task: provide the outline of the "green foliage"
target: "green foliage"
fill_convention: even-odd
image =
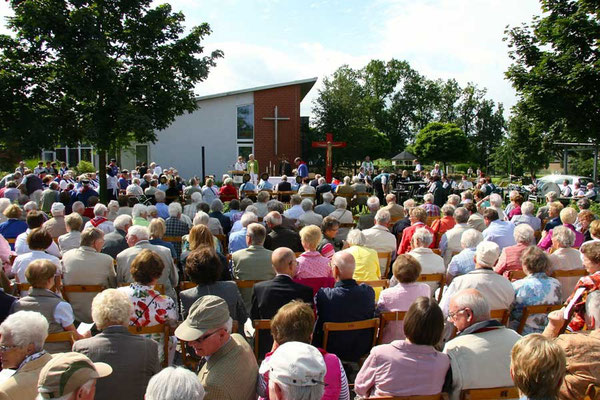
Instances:
[[[414,149],[420,160],[426,161],[440,161],[445,163],[463,161],[468,158],[469,150],[469,144],[468,139],[464,132],[454,124],[450,123],[445,123],[433,122],[429,124],[417,134]]]
[[[478,89],[476,85],[470,84],[463,88],[454,80],[431,80],[415,71],[407,62],[393,59],[387,62],[374,59],[361,69],[353,69],[344,64],[330,77],[325,78],[323,87],[315,101],[313,111],[316,117],[316,130],[322,135],[326,132],[333,132],[336,139],[349,141],[349,147],[335,152],[343,159],[361,159],[368,154],[373,159],[380,157],[389,158],[408,147],[414,141],[416,133],[432,122],[455,123],[466,133],[472,145],[478,152],[474,160],[478,165],[487,165],[488,158],[506,130],[502,105],[485,98],[486,91]],[[351,142],[357,132],[366,127],[371,127],[373,133],[382,133],[389,141],[389,146],[374,146],[373,150],[365,150],[362,143]]]
[[[524,171],[530,174],[535,174],[540,169],[549,167],[551,140],[541,129],[540,125],[536,123],[533,119],[527,117],[526,113],[520,112],[518,106],[514,108],[517,112],[512,118],[509,124],[509,136],[504,144],[504,150],[505,156],[523,168]]]
[[[14,16],[9,18],[8,27],[15,33],[15,37],[0,35],[0,149],[7,146],[29,152],[51,147],[59,143],[70,146],[83,142],[92,144],[99,152],[101,165],[106,151],[128,143],[132,138],[141,143],[156,140],[156,131],[169,127],[176,115],[195,110],[194,86],[207,78],[209,70],[223,53],[218,50],[207,56],[199,57],[203,51],[201,40],[211,32],[207,23],[193,28],[184,36],[184,14],[173,12],[169,3],[152,7],[152,0],[87,0],[42,1],[34,0],[10,0]],[[105,174],[100,174],[101,186],[105,188]]]
[[[540,126],[540,130],[552,134],[554,139],[574,141],[596,141],[600,132],[600,72],[599,64],[600,52],[598,45],[600,38],[600,5],[599,1],[581,0],[541,0],[543,16],[535,16],[530,23],[508,29],[505,32],[510,50],[509,54],[513,61],[506,74],[524,103],[528,118],[535,120]]]
[[[88,173],[96,172],[96,168],[94,166],[91,162],[85,161],[83,161],[83,160],[79,162],[75,168],[77,175]]]

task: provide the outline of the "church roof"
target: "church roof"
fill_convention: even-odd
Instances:
[[[301,86],[301,102],[312,88],[318,79],[317,77],[306,79],[282,83],[273,84],[245,89],[214,94],[210,95],[202,96],[197,96],[196,99],[198,101],[221,97],[223,97],[258,91],[271,89],[288,86],[299,85]]]
[[[392,160],[397,161],[412,161],[416,159],[417,159],[417,157],[410,153],[406,151],[403,151],[392,158]]]

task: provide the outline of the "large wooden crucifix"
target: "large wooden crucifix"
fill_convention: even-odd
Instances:
[[[261,119],[266,120],[273,120],[274,122],[274,155],[278,155],[278,121],[287,121],[291,119],[288,117],[279,117],[278,114],[278,106],[274,106],[274,117],[264,117]]]
[[[346,142],[334,142],[332,133],[326,133],[326,142],[312,142],[312,147],[317,148],[326,148],[326,179],[329,184],[332,180],[332,150],[334,147],[337,148],[346,147]]]

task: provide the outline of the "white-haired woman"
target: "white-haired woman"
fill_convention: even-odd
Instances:
[[[346,250],[348,253],[352,254],[355,260],[355,269],[353,279],[360,281],[366,281],[379,280],[381,272],[377,253],[375,250],[365,247],[366,239],[363,233],[357,229],[352,229],[348,234],[346,239],[347,243],[350,247]],[[381,288],[375,288],[375,298],[377,301]]]
[[[573,246],[579,248],[584,240],[584,235],[576,230],[574,223],[576,222],[578,214],[574,208],[570,207],[564,207],[560,212],[559,216],[563,226],[568,228],[575,233],[575,240]],[[543,237],[538,245],[542,250],[548,251],[552,246],[552,229],[550,229],[547,235]]]
[[[482,233],[475,229],[469,228],[462,233],[460,241],[462,249],[459,253],[452,257],[447,269],[446,278],[446,283],[449,285],[454,278],[465,274],[475,269],[475,263],[474,259],[476,252],[476,248],[479,243],[483,241]]]
[[[256,213],[259,218],[264,218],[267,214],[269,212],[267,207],[267,203],[270,199],[270,195],[269,192],[265,191],[260,191],[257,196],[257,200],[255,204],[254,205],[256,208]]]
[[[4,210],[5,210],[11,205],[11,201],[9,199],[5,198],[0,198],[0,223],[6,222],[8,219],[4,214]]]
[[[511,221],[514,225],[527,224],[535,231],[541,231],[541,220],[533,215],[534,207],[534,203],[527,201],[522,203],[521,208],[521,215],[516,215],[512,217]]]
[[[114,221],[119,214],[118,212],[119,210],[119,203],[115,200],[111,200],[108,204],[107,209],[108,207],[108,212],[107,219],[110,221]]]
[[[199,192],[194,192],[191,196],[191,203],[186,205],[185,205],[183,213],[192,219],[194,218],[199,209],[198,208],[199,204],[202,203],[203,199],[202,194]]]
[[[145,395],[145,400],[203,400],[205,395],[205,391],[196,374],[182,367],[169,367],[164,369],[153,377],[148,384]]]
[[[219,189],[219,197],[222,202],[228,202],[234,199],[239,199],[237,190],[233,183],[233,179],[228,177],[224,182],[223,186]]]
[[[51,360],[52,356],[43,350],[44,343],[48,335],[48,322],[42,314],[34,311],[19,311],[9,316],[0,326],[0,348],[3,369],[17,370],[14,374],[0,383],[0,393],[2,398],[11,399],[34,399],[37,395],[37,384],[39,375],[43,367]]]
[[[433,241],[433,234],[428,230],[424,228],[420,228],[416,230],[411,239],[411,247],[412,249],[408,254],[414,257],[420,264],[422,268],[421,274],[432,274],[445,273],[446,271],[445,265],[442,257],[434,253],[431,248],[429,248]],[[439,285],[434,282],[427,284],[431,287],[431,296]],[[390,281],[390,286],[393,284]],[[395,285],[396,281],[393,279]]]
[[[494,269],[495,273],[501,274],[508,278],[510,271],[522,271],[521,257],[524,251],[530,246],[534,244],[534,230],[527,224],[521,224],[514,228],[513,237],[516,243],[515,245],[510,246],[503,248],[497,263]]]
[[[205,185],[202,189],[202,195],[203,201],[210,205],[214,199],[218,198],[219,192],[218,188],[214,186],[214,181],[212,178],[208,178]]]
[[[521,258],[523,269],[527,276],[524,279],[518,280],[512,283],[515,293],[515,298],[511,308],[509,328],[513,329],[517,329],[522,319],[523,308],[528,306],[543,305],[552,305],[561,304],[561,283],[556,279],[549,277],[547,273],[549,265],[548,256],[540,249],[534,246],[530,246],[524,252]],[[547,314],[543,313],[541,314],[533,314],[528,317],[523,330],[522,334],[539,333],[543,331],[548,322]]]
[[[145,226],[146,228],[149,224],[149,222],[147,218],[148,214],[147,212],[147,208],[144,204],[138,203],[139,204],[135,204],[132,210],[133,225]]]
[[[94,362],[104,362],[110,364],[114,371],[107,379],[98,380],[96,384],[96,399],[104,399],[114,397],[115,388],[119,388],[119,398],[134,399],[142,399],[147,385],[152,376],[160,370],[158,344],[151,339],[133,335],[128,332],[129,321],[133,313],[134,307],[128,295],[119,289],[107,289],[95,296],[91,306],[92,318],[97,328],[103,332],[91,338],[75,342],[73,350],[86,356]]]
[[[554,250],[549,256],[549,272],[551,273],[557,270],[566,270],[583,269],[583,265],[580,251],[573,248],[575,241],[575,234],[569,228],[562,226],[558,226],[552,230],[552,247]],[[562,286],[562,299],[564,302],[572,292],[578,281],[578,277],[558,278]]]
[[[504,220],[505,219],[505,215],[502,207],[503,205],[502,197],[498,194],[496,193],[492,193],[489,197],[489,201],[490,205],[489,208],[496,210],[498,214],[498,216],[500,220]]]
[[[332,212],[329,216],[334,218],[338,220],[340,224],[349,224],[353,223],[353,218],[352,213],[347,209],[347,202],[346,198],[342,197],[337,197],[334,201],[334,205],[336,209]],[[347,236],[350,229],[341,226],[334,240],[340,241],[345,240]]]

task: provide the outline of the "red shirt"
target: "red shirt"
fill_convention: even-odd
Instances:
[[[415,231],[420,228],[424,228],[431,232],[435,236],[433,230],[428,226],[421,222],[416,222],[416,223],[407,228],[403,229],[402,239],[399,246],[397,253],[398,255],[402,254],[407,253],[412,250],[410,243]],[[430,248],[435,248],[435,239],[429,247]]]
[[[447,231],[451,229],[455,226],[456,222],[454,218],[449,216],[445,216],[440,219],[436,219],[432,224],[432,230],[434,233],[434,239],[435,247],[439,247],[439,242],[443,234]]]
[[[234,186],[229,185],[225,185],[220,188],[219,193],[220,200],[223,202],[227,202],[232,200],[233,199],[238,199],[238,195],[237,190]]]

